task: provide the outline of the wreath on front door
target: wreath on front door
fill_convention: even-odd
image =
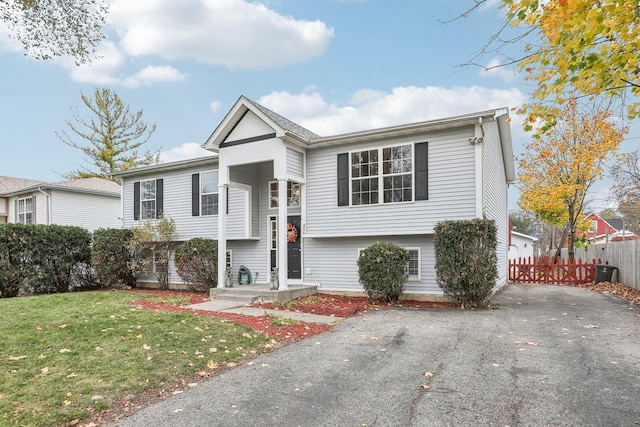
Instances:
[[[296,242],[298,237],[298,229],[293,224],[289,223],[287,225],[287,242],[290,243]]]

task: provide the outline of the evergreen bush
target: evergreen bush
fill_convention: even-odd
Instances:
[[[97,279],[101,287],[110,288],[117,288],[136,287],[136,277],[131,267],[133,263],[133,254],[130,243],[133,235],[132,231],[128,229],[99,229],[93,232],[93,242],[91,260]]]
[[[498,278],[496,249],[497,245],[497,229],[494,220],[474,219],[459,221],[445,221],[438,223],[434,229],[435,265],[438,283],[446,296],[453,297],[461,307],[475,308],[483,306],[490,296]]]
[[[209,289],[217,287],[217,279],[218,245],[216,240],[203,238],[195,238],[183,243],[176,248],[174,258],[178,274],[183,278],[191,290],[198,292],[208,292]]]
[[[386,302],[393,302],[397,301],[402,292],[408,277],[408,273],[407,268],[409,260],[409,252],[403,248],[394,243],[388,242],[377,242],[362,251],[357,261],[358,265],[359,279],[363,286],[369,298]]]

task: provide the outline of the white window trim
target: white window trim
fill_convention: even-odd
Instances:
[[[17,211],[17,215],[16,222],[22,224],[34,224],[34,220],[33,211],[34,203],[33,196],[21,198],[16,200]],[[27,200],[31,199],[31,210],[27,212]],[[27,214],[31,213],[31,222],[26,222]],[[21,201],[24,208],[24,210],[21,214],[20,209]],[[20,217],[22,215],[25,220],[21,222]]]
[[[146,180],[140,180],[140,219],[145,220],[150,220],[158,218],[157,205],[157,183],[156,179],[148,179]],[[144,199],[144,183],[152,181],[154,190],[154,199]],[[145,211],[144,206],[144,202],[149,202],[153,200],[154,208],[154,214],[150,217],[145,217],[144,213]]]
[[[199,173],[199,202],[200,216],[214,216],[218,215],[220,209],[220,205],[219,201],[220,201],[218,185],[214,185],[214,190],[216,191],[205,193],[203,190],[203,175],[208,173],[212,173],[216,175],[216,180],[219,184],[219,175],[218,170],[210,170],[208,171],[204,171]],[[203,204],[202,197],[206,195],[218,195],[217,212],[215,209],[213,214],[203,214]]]
[[[414,282],[420,282],[421,280],[421,267],[422,263],[421,256],[421,248],[417,247],[404,247],[405,250],[410,251],[417,251],[417,255],[418,269],[417,276],[410,276],[409,274],[407,281]]]
[[[415,146],[416,142],[404,142],[400,143],[388,144],[387,145],[369,148],[363,148],[356,150],[348,151],[349,161],[349,206],[358,208],[360,207],[385,205],[404,204],[410,204],[415,202]],[[411,147],[412,165],[412,169],[411,173],[412,179],[412,200],[399,202],[384,202],[384,176],[391,176],[404,175],[402,174],[398,174],[384,175],[382,166],[383,158],[383,149],[396,147],[408,145]],[[353,199],[352,185],[353,181],[351,159],[353,153],[357,153],[365,151],[372,151],[377,149],[378,153],[378,173],[377,177],[378,181],[378,203],[353,205]]]

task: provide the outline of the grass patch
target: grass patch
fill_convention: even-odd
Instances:
[[[268,312],[265,309],[264,316],[271,319],[271,324],[275,326],[288,326],[295,325],[299,322],[291,318],[287,317],[283,315],[276,315]]]
[[[106,408],[126,395],[132,395],[180,377],[192,376],[213,366],[237,360],[261,346],[267,338],[249,328],[213,317],[149,310],[129,305],[130,301],[158,297],[113,291],[50,295],[0,300],[3,321],[0,329],[0,425],[17,426],[37,426],[68,425],[71,421],[85,418],[96,412]]]
[[[323,299],[319,296],[315,295],[309,295],[309,296],[302,298],[295,299],[291,300],[275,301],[272,302],[273,307],[277,309],[283,309],[288,310],[293,309],[298,306],[300,306],[319,303]]]

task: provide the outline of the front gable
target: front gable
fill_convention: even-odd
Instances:
[[[252,110],[247,110],[229,133],[220,144],[219,147],[221,148],[243,144],[274,138],[276,137],[276,129],[261,119]]]

